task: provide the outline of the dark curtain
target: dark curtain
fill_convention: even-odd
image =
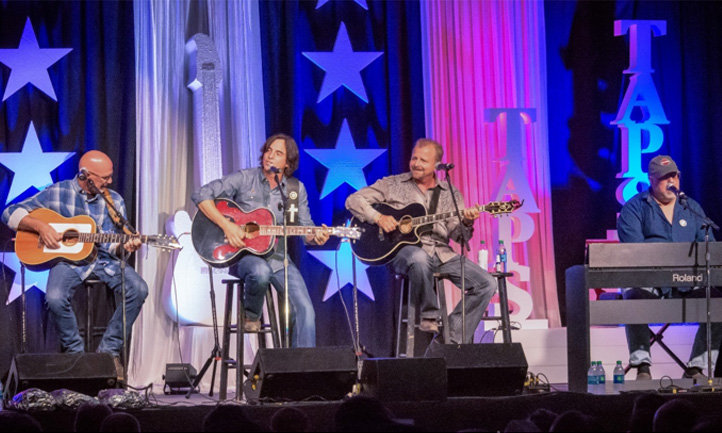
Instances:
[[[345,199],[356,190],[346,183],[322,199],[320,197],[327,169],[302,150],[313,148],[334,148],[342,123],[347,119],[356,148],[387,149],[384,154],[369,164],[364,171],[368,185],[384,176],[407,171],[412,144],[424,134],[423,83],[421,52],[420,13],[418,1],[398,2],[368,1],[368,11],[355,2],[329,2],[315,10],[317,2],[289,2],[263,1],[260,5],[267,131],[268,135],[283,131],[293,136],[301,149],[300,169],[295,173],[308,189],[311,212],[316,224],[341,225],[351,216],[344,208]],[[308,51],[332,51],[341,22],[344,22],[354,51],[379,51],[384,53],[361,72],[369,102],[365,102],[343,86],[317,104],[317,100],[325,72],[301,54]],[[394,339],[394,323],[398,289],[385,267],[372,267],[367,271],[375,296],[375,303],[359,292],[359,305],[361,342],[372,355],[391,356]],[[344,308],[338,293],[321,302],[331,271],[304,251],[305,247],[298,241],[291,255],[303,273],[316,311],[317,345],[348,345],[352,342]],[[340,292],[353,319],[352,292],[349,285]],[[336,249],[339,241],[332,238],[322,249]]]
[[[608,123],[614,119],[629,81],[629,75],[622,74],[629,61],[628,36],[614,37],[614,20],[665,20],[668,34],[652,38],[652,76],[670,124],[660,126],[664,132],[664,143],[660,151],[642,156],[644,172],[650,159],[657,154],[670,154],[680,167],[682,190],[701,203],[708,215],[716,222],[722,221],[722,205],[719,199],[722,179],[717,175],[722,158],[722,136],[718,129],[722,111],[719,102],[722,98],[722,30],[718,27],[722,16],[722,4],[715,2],[620,1],[616,2],[545,2],[545,15],[547,39],[550,149],[555,251],[562,317],[565,324],[564,272],[567,267],[583,263],[585,239],[607,238],[606,231],[616,229],[616,216],[621,208],[615,197],[615,191],[621,180],[615,176],[621,170],[620,133],[617,127]]]
[[[31,20],[40,48],[72,48],[71,52],[50,67],[48,72],[57,97],[57,102],[31,85],[26,85],[0,105],[0,152],[21,152],[30,123],[34,122],[43,152],[77,152],[50,174],[54,183],[76,176],[80,155],[89,150],[96,149],[107,153],[114,162],[113,188],[124,197],[131,223],[135,215],[135,71],[133,3],[124,1],[82,2],[6,2],[0,3],[0,48],[17,48],[27,19]],[[6,373],[13,355],[20,347],[20,319],[22,310],[20,299],[5,305],[15,272],[4,266],[4,280],[0,288],[0,364],[0,375]],[[27,293],[28,352],[53,352],[59,350],[59,344],[44,307],[44,293],[34,289]],[[0,165],[0,198],[4,206],[13,178],[13,172]],[[0,230],[0,241],[3,251],[13,251],[12,243],[8,241],[14,233],[3,223]],[[0,68],[0,77],[3,93],[12,70],[3,64]],[[37,193],[36,189],[30,188],[12,202],[20,201]],[[83,305],[84,294],[77,294],[79,304]],[[84,311],[80,310],[77,315],[82,324]],[[103,326],[107,320],[100,316],[98,322]],[[33,170],[32,161],[28,161],[27,170]],[[93,294],[101,298],[106,294]]]

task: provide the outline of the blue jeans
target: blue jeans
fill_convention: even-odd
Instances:
[[[258,320],[262,311],[265,294],[271,283],[281,297],[284,292],[284,273],[283,268],[275,273],[264,258],[248,254],[243,257],[232,270],[233,274],[244,281],[244,308],[246,317],[250,320]],[[289,261],[288,268],[288,294],[290,306],[290,319],[291,347],[315,347],[316,343],[315,312],[303,277],[295,265]]]
[[[647,325],[626,325],[625,328],[630,355],[630,365],[635,367],[641,364],[651,364],[650,345],[650,334]],[[630,288],[623,292],[624,299],[658,299],[663,297],[668,298],[698,298],[706,296],[706,291],[702,289],[696,289],[685,292],[672,288],[668,294],[663,296],[659,288],[650,289],[638,288]],[[707,345],[706,341],[707,329],[706,323],[700,323],[693,344],[687,367],[697,367],[703,370],[707,367]],[[722,343],[722,323],[711,323],[711,341],[713,368],[719,352],[719,348]],[[719,293],[716,288],[712,288],[712,297],[719,297]]]
[[[45,299],[50,312],[51,318],[59,333],[62,352],[68,353],[82,353],[84,349],[84,342],[79,333],[76,317],[71,304],[72,297],[76,289],[83,282],[78,275],[67,263],[61,262],[54,266],[49,273]],[[127,334],[129,335],[133,324],[148,294],[148,287],[144,280],[130,267],[126,267],[125,275],[126,281],[126,306]],[[107,327],[97,351],[110,354],[118,357],[122,351],[123,336],[122,303],[118,303],[117,307]],[[114,291],[117,295],[121,295],[121,276],[119,272],[112,276],[101,270],[96,270],[94,275]]]
[[[457,256],[445,263],[441,262],[437,255],[430,257],[422,248],[410,245],[403,247],[389,265],[396,273],[407,275],[412,289],[417,295],[420,317],[427,319],[437,319],[440,315],[438,302],[433,282],[433,276],[434,272],[449,274],[451,282],[459,287],[461,283],[461,257]],[[466,296],[466,312],[465,316],[466,328],[465,341],[462,342],[462,306],[460,301],[449,317],[449,323],[451,343],[473,343],[474,334],[490,301],[497,289],[496,280],[487,272],[468,259],[465,264]]]

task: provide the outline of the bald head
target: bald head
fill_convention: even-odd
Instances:
[[[103,152],[96,150],[92,150],[85,153],[81,158],[79,164],[79,183],[84,190],[91,192],[87,186],[88,181],[92,180],[96,187],[103,191],[105,187],[112,183],[113,165],[112,160]]]

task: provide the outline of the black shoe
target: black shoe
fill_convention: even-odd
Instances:
[[[691,367],[687,368],[683,375],[683,378],[692,379],[698,379],[696,380],[706,379],[706,377],[703,373],[702,369],[698,367]]]
[[[640,364],[642,365],[637,366],[637,375],[636,380],[651,380],[652,378],[649,364]]]

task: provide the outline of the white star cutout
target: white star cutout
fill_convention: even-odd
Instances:
[[[338,250],[309,250],[308,252],[332,271],[328,281],[323,299],[324,302],[337,292],[342,288],[349,284],[353,287],[353,273],[352,260],[356,258],[354,257],[349,242],[341,242]],[[372,289],[367,276],[366,270],[368,266],[357,260],[356,265],[357,285],[357,289],[373,301],[375,301]],[[336,263],[338,263],[338,269],[336,269]]]
[[[6,305],[8,305],[21,296],[22,292],[21,277],[21,268],[19,260],[14,252],[0,253],[0,260],[5,261],[0,266],[4,265],[15,273],[10,292],[6,301]],[[44,271],[36,272],[25,269],[25,284],[26,292],[34,287],[43,292],[46,292],[46,288],[49,271]]]
[[[329,169],[320,197],[322,199],[345,182],[357,190],[367,186],[366,180],[363,168],[384,153],[386,149],[356,149],[347,120],[344,119],[337,141],[335,149],[303,149],[311,156]]]
[[[303,52],[302,54],[326,72],[321,88],[317,102],[320,102],[340,87],[344,86],[365,102],[369,103],[360,72],[384,52],[354,52],[344,23],[342,21],[332,52]]]
[[[18,48],[14,49],[0,49],[0,62],[12,69],[10,74],[3,98],[3,102],[27,84],[32,84],[57,102],[56,95],[47,69],[70,52],[73,48],[40,48],[29,17],[26,23]]]
[[[43,152],[33,122],[31,122],[21,152],[0,152],[0,164],[14,172],[12,183],[5,203],[6,205],[23,193],[29,188],[34,187],[39,191],[53,183],[50,173],[77,152]]]

